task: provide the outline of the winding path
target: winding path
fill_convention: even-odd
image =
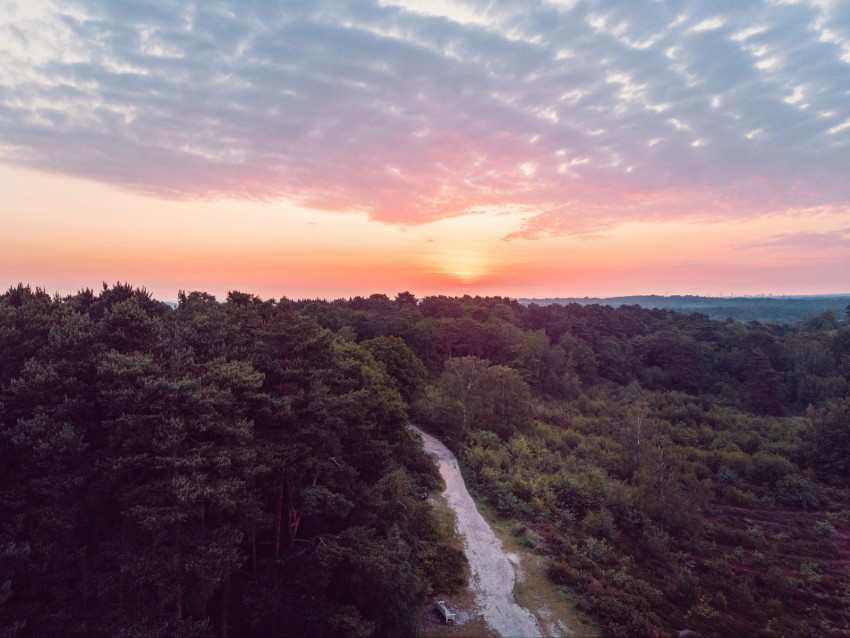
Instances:
[[[436,457],[440,473],[447,484],[443,495],[455,513],[457,530],[463,538],[465,552],[471,568],[471,586],[475,594],[476,604],[486,623],[502,637],[536,638],[543,635],[538,622],[530,612],[516,603],[513,593],[515,578],[515,570],[500,541],[478,511],[466,488],[455,457],[439,440],[411,426],[422,438],[425,450]]]

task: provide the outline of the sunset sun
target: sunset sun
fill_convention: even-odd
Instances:
[[[462,284],[470,284],[478,281],[489,273],[490,260],[482,254],[473,252],[465,253],[452,253],[439,256],[436,260],[437,271],[452,278]]]

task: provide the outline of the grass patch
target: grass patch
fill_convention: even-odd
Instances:
[[[541,539],[535,532],[520,522],[500,518],[495,509],[472,486],[472,481],[467,481],[467,488],[479,511],[501,541],[506,552],[517,555],[519,562],[513,592],[518,604],[527,609],[536,617],[546,635],[560,635],[571,632],[579,636],[594,636],[599,634],[599,626],[597,622],[576,607],[578,597],[570,590],[552,582],[547,573],[548,558]]]
[[[577,596],[570,590],[562,586],[555,585],[547,575],[547,558],[530,554],[520,554],[521,582],[519,578],[513,590],[518,603],[532,612],[537,618],[547,635],[561,635],[565,626],[580,636],[593,636],[599,633],[598,624],[591,618],[576,608]]]
[[[429,575],[434,594],[444,594],[455,593],[468,586],[470,567],[464,551],[463,540],[455,531],[456,516],[444,497],[438,496],[433,498],[430,514],[439,540],[436,545],[424,553],[422,557]]]
[[[442,539],[446,539],[454,534],[456,517],[455,514],[448,505],[442,496],[438,496],[434,498],[434,504],[432,507],[432,519],[438,533]]]

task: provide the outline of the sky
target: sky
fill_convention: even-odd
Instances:
[[[147,289],[163,300],[175,299],[178,290],[204,290],[220,297],[235,289],[275,298],[332,298],[383,293],[503,295],[515,297],[608,296],[632,294],[771,295],[850,293],[850,3],[843,0],[325,0],[277,2],[254,0],[5,0],[0,22],[0,288],[23,282],[65,295],[121,280]]]

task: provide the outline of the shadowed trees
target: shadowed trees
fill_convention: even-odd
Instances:
[[[418,497],[440,479],[406,424],[411,401],[416,421],[442,433],[484,499],[511,520],[517,542],[551,554],[552,577],[579,592],[583,605],[610,635],[667,635],[671,626],[703,631],[804,634],[814,621],[824,630],[848,622],[840,572],[831,561],[846,530],[848,383],[850,340],[845,322],[826,315],[797,325],[746,324],[631,306],[524,306],[506,298],[395,296],[292,302],[232,291],[222,303],[204,292],[180,292],[174,309],[126,283],[59,299],[20,284],[0,296],[0,632],[21,637],[58,634],[196,636],[415,635],[418,606],[434,587],[458,586],[462,558],[445,543],[449,530]],[[801,565],[768,563],[784,555],[800,557]]]
[[[425,374],[410,350],[375,341],[376,357],[362,347],[339,340],[285,301],[277,302],[234,291],[223,304],[203,292],[180,293],[175,310],[124,283],[60,300],[20,285],[0,297],[0,513],[0,630],[17,635],[99,634],[148,635],[396,635],[413,633],[418,605],[431,586],[419,555],[435,547],[427,506],[418,500],[411,485],[433,485],[436,470],[407,430],[406,405],[400,392],[412,398]],[[391,591],[399,599],[391,608],[384,604]]]
[[[810,428],[808,434],[810,460],[818,475],[831,482],[845,485],[850,484],[850,396],[841,401],[820,409],[812,409],[809,413]]]
[[[444,371],[436,385],[419,405],[420,416],[433,427],[448,434],[462,436],[472,430],[487,429],[506,437],[525,426],[531,414],[531,393],[528,385],[517,371],[507,366],[491,365],[489,361],[470,356],[447,359]]]

